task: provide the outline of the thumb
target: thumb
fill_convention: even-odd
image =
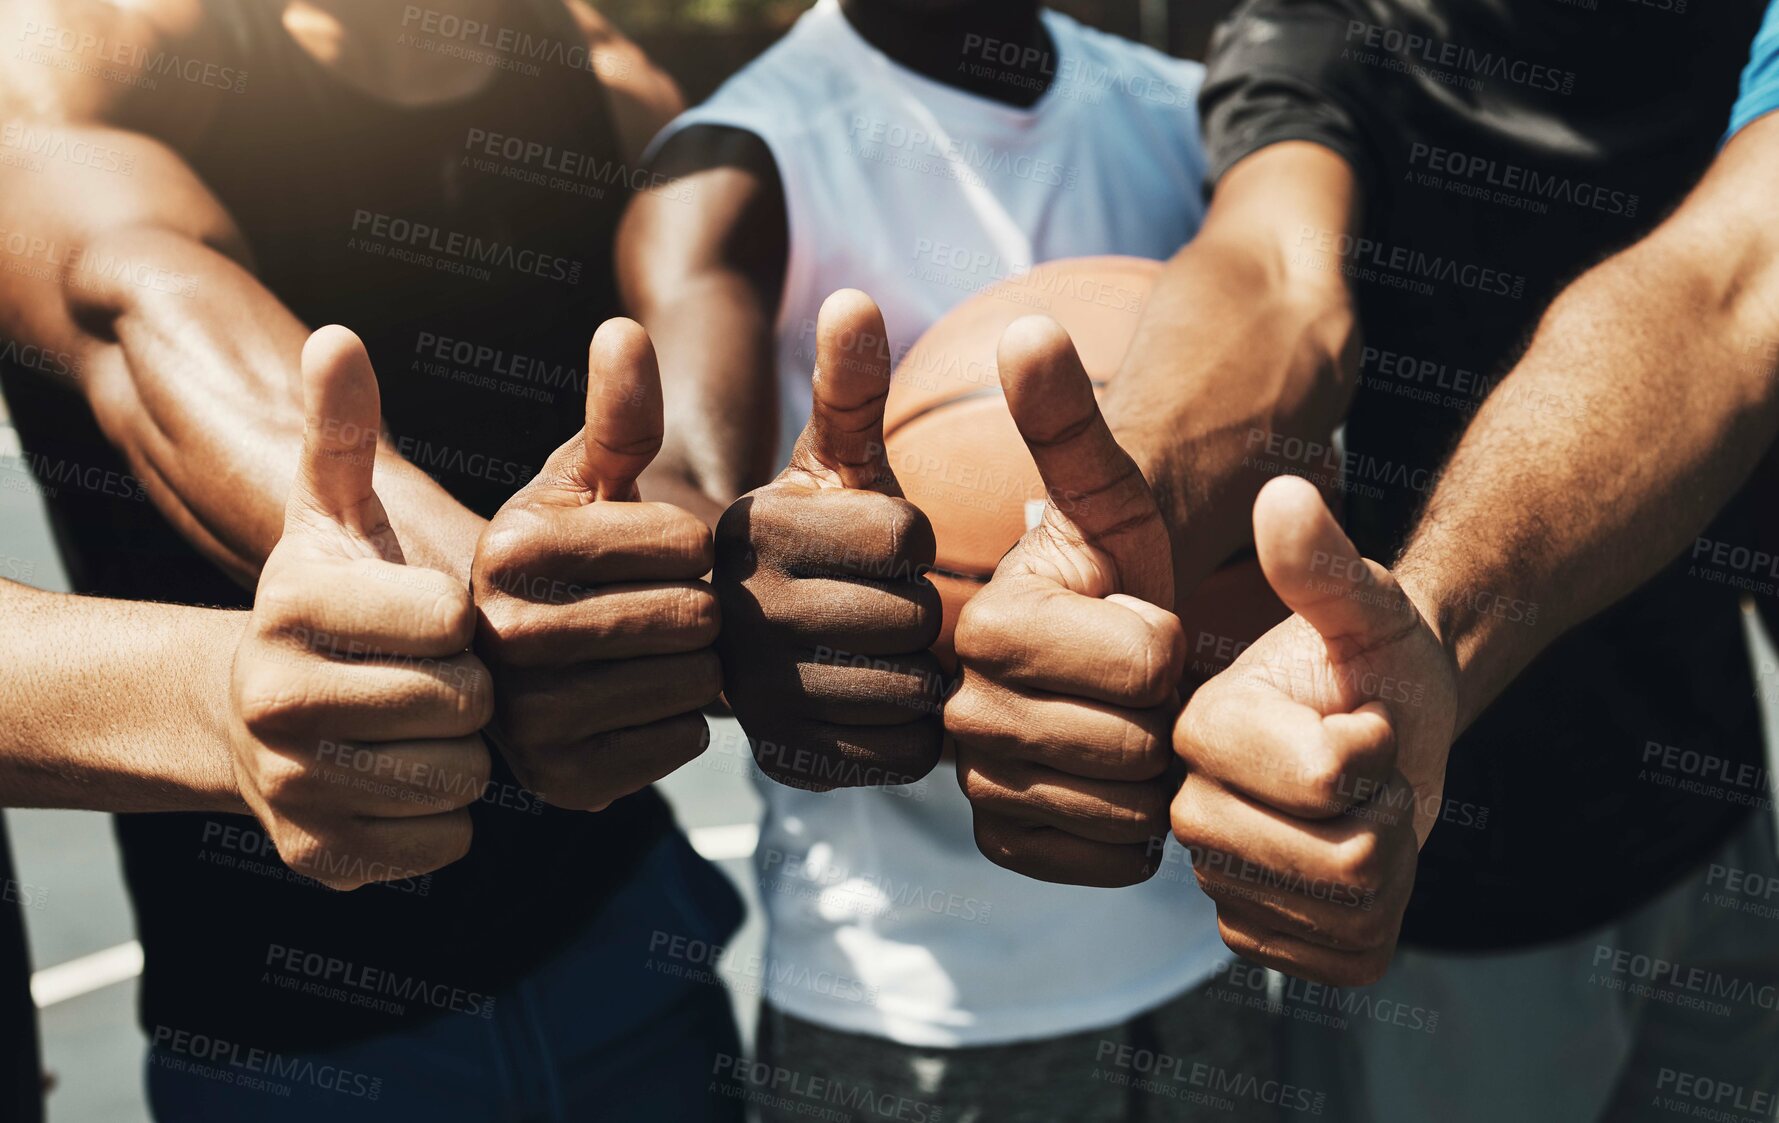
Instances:
[[[663,398],[657,357],[647,331],[633,319],[615,318],[605,321],[595,333],[589,351],[589,374],[579,469],[580,480],[597,500],[637,500],[636,480],[659,452],[664,437]]]
[[[899,497],[903,494],[887,459],[882,420],[892,374],[886,329],[880,311],[868,295],[852,288],[831,293],[818,313],[812,411],[793,458],[793,464],[808,471],[826,469],[836,474],[846,488],[876,491]]]
[[[1316,486],[1296,476],[1281,476],[1268,481],[1256,498],[1253,517],[1256,551],[1267,580],[1282,602],[1305,620],[1326,640],[1360,644],[1396,634],[1414,617],[1414,609],[1385,566],[1363,557],[1328,509]]]
[[[1090,544],[1108,553],[1117,567],[1120,591],[1171,610],[1173,603],[1171,547],[1159,509],[1139,467],[1117,441],[1102,416],[1090,380],[1066,331],[1053,318],[1033,315],[1016,320],[1002,334],[997,355],[999,377],[1013,420],[1036,464],[1050,504],[1072,524]]]
[[[351,331],[335,324],[315,331],[303,346],[300,364],[305,421],[302,448],[286,511],[286,534],[322,519],[358,532],[373,532],[381,528],[359,527],[367,501],[374,498],[373,482],[376,453],[380,434],[380,400],[377,380],[363,342]]]

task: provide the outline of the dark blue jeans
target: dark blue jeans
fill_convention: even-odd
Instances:
[[[452,1013],[406,1031],[299,1057],[205,1057],[200,1050],[150,1047],[146,1083],[153,1114],[160,1123],[355,1123],[359,1120],[496,1123],[674,1120],[732,1123],[742,1118],[740,1093],[730,1077],[740,1048],[727,994],[712,973],[681,969],[653,954],[666,943],[721,946],[740,923],[741,901],[726,879],[676,831],[654,849],[593,924],[568,948],[495,998],[490,1018]]]

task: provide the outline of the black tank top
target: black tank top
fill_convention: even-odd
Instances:
[[[384,413],[403,453],[478,514],[492,515],[582,423],[587,345],[597,323],[616,311],[612,235],[630,186],[605,93],[590,67],[584,38],[561,0],[511,0],[497,18],[508,54],[416,24],[403,40],[413,48],[486,57],[494,75],[480,92],[445,105],[399,108],[344,86],[290,38],[275,0],[205,0],[242,80],[188,160],[245,232],[260,279],[309,327],[341,322],[364,337],[378,374]],[[534,965],[587,922],[641,854],[671,826],[664,802],[648,790],[591,816],[544,808],[497,761],[494,787],[475,811],[475,844],[466,860],[420,881],[338,895],[289,874],[251,819],[181,814],[117,818],[147,964],[141,1003],[145,1028],[208,1034],[246,1046],[300,1048],[381,1032],[418,1018],[482,1016],[489,992]],[[139,495],[104,498],[62,487],[50,502],[68,567],[80,590],[149,599],[244,605],[246,596],[186,545]],[[68,458],[124,469],[73,397],[25,390],[14,416],[34,465]],[[343,966],[326,976],[309,972],[314,953]]]

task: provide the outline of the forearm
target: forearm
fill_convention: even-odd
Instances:
[[[674,299],[641,307],[638,317],[655,342],[662,371],[666,430],[662,451],[638,482],[645,497],[675,503],[713,526],[727,507],[743,494],[769,481],[776,470],[778,412],[770,315],[745,282],[733,277],[714,277],[682,285]]]
[[[0,711],[8,716],[0,735],[0,805],[123,811],[246,811],[237,794],[228,741],[229,667],[245,623],[245,613],[58,595],[0,581],[0,640],[8,654],[0,664]]]
[[[1237,165],[1221,183],[1203,231],[1168,263],[1148,302],[1126,361],[1106,394],[1105,414],[1120,442],[1142,466],[1170,524],[1178,594],[1183,597],[1249,539],[1253,498],[1279,466],[1252,455],[1278,433],[1325,441],[1344,416],[1354,379],[1359,334],[1350,295],[1341,276],[1299,256],[1296,247],[1305,228],[1346,232],[1356,220],[1356,191],[1348,166],[1331,152],[1309,144],[1282,144],[1265,149]]]
[[[149,222],[104,223],[95,231],[57,215],[47,199],[12,199],[0,217],[32,219],[44,243],[62,248],[34,274],[11,273],[0,297],[0,332],[72,358],[81,371],[80,386],[105,434],[119,450],[151,500],[196,547],[243,584],[251,584],[282,526],[283,507],[301,437],[302,411],[295,370],[307,330],[233,255],[189,232]],[[397,531],[415,561],[465,577],[482,522],[417,468],[393,455],[380,458],[378,481]]]
[[[1396,568],[1400,579],[1458,662],[1460,678],[1459,723],[1466,726],[1547,645],[1569,628],[1625,596],[1679,554],[1724,504],[1761,458],[1779,424],[1772,341],[1779,337],[1774,268],[1752,240],[1726,239],[1683,219],[1586,274],[1552,305],[1523,361],[1499,383],[1462,438]],[[1515,613],[1494,610],[1516,601],[1527,607]]]

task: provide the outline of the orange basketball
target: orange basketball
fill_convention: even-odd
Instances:
[[[1016,319],[1035,312],[1051,316],[1068,331],[1094,384],[1104,386],[1120,365],[1162,263],[1145,259],[1104,256],[1052,261],[980,291],[936,322],[897,363],[886,404],[885,427],[887,456],[908,498],[929,516],[937,541],[936,571],[930,575],[944,603],[944,626],[935,650],[949,666],[957,614],[1040,512],[1044,494],[1037,470],[1016,429],[1001,392],[995,358],[1001,333]],[[1251,553],[1214,574],[1181,610],[1188,627],[1190,677],[1202,677],[1226,664],[1234,653],[1288,613],[1270,592]]]

